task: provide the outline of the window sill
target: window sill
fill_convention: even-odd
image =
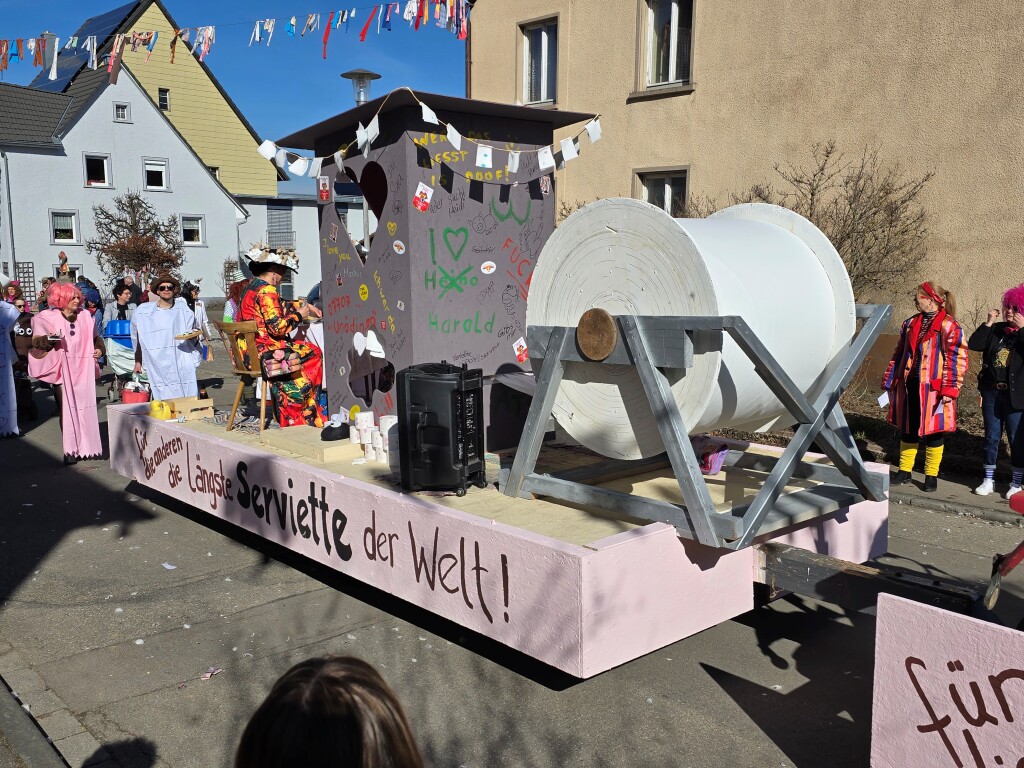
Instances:
[[[207,247],[207,243],[197,242],[183,242],[182,245],[186,248],[190,248]]]
[[[83,186],[86,188],[97,189],[112,189],[113,185],[106,183],[87,183]]]
[[[663,85],[653,86],[640,91],[634,91],[627,96],[626,103],[659,99],[689,94],[695,90],[695,83],[691,83]]]
[[[559,105],[554,101],[540,101],[538,102],[527,102],[522,105],[534,109],[542,109],[557,110]]]
[[[78,246],[82,245],[81,241],[71,240],[51,240],[51,245],[58,246]]]
[[[164,193],[168,193],[173,191],[170,188],[166,187],[144,187],[143,191],[147,192]]]

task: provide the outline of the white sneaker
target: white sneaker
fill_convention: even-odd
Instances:
[[[1011,485],[1007,491],[1004,497],[1006,499],[1010,499],[1014,495],[1022,490],[1022,486],[1016,485]]]
[[[994,492],[994,479],[985,479],[978,487],[974,489],[973,493],[980,496],[987,496]]]

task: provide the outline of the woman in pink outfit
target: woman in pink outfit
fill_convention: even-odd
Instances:
[[[82,293],[71,283],[53,283],[47,291],[48,309],[32,317],[32,349],[29,356],[29,373],[35,378],[54,385],[55,398],[59,408],[65,464],[74,464],[80,459],[102,457],[102,451],[96,403],[97,360],[104,353],[104,346],[91,314],[82,310]]]

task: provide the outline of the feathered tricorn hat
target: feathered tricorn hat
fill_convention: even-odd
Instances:
[[[256,264],[278,264],[286,267],[294,271],[298,271],[299,259],[294,248],[271,247],[263,242],[253,243],[249,251],[245,255],[251,265]]]

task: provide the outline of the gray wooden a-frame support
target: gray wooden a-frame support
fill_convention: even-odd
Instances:
[[[857,317],[866,321],[814,402],[809,401],[741,317],[658,317],[623,315],[614,317],[619,334],[616,347],[606,359],[596,363],[580,353],[572,326],[537,326],[529,328],[528,343],[532,360],[543,359],[537,378],[537,388],[511,469],[502,473],[502,492],[511,496],[546,496],[617,512],[638,519],[665,522],[674,525],[680,535],[717,548],[739,549],[750,545],[777,505],[786,507],[789,520],[808,519],[807,507],[818,505],[818,515],[864,499],[885,500],[889,478],[867,471],[837,401],[890,318],[890,305],[857,305]],[[759,467],[771,469],[755,499],[744,509],[727,514],[716,511],[663,368],[686,369],[692,367],[693,349],[690,334],[696,331],[727,333],[754,364],[757,373],[799,424],[788,447],[777,460],[760,460]],[[635,366],[656,420],[672,468],[684,500],[683,506],[584,484],[579,476],[540,475],[534,471],[553,404],[567,361]],[[793,477],[817,478],[832,482],[825,487],[792,496],[799,500],[782,505],[778,497]],[[811,443],[816,443],[834,464],[835,470],[801,462]],[[638,473],[658,461],[645,460],[635,463]],[[729,463],[742,463],[734,455]]]

